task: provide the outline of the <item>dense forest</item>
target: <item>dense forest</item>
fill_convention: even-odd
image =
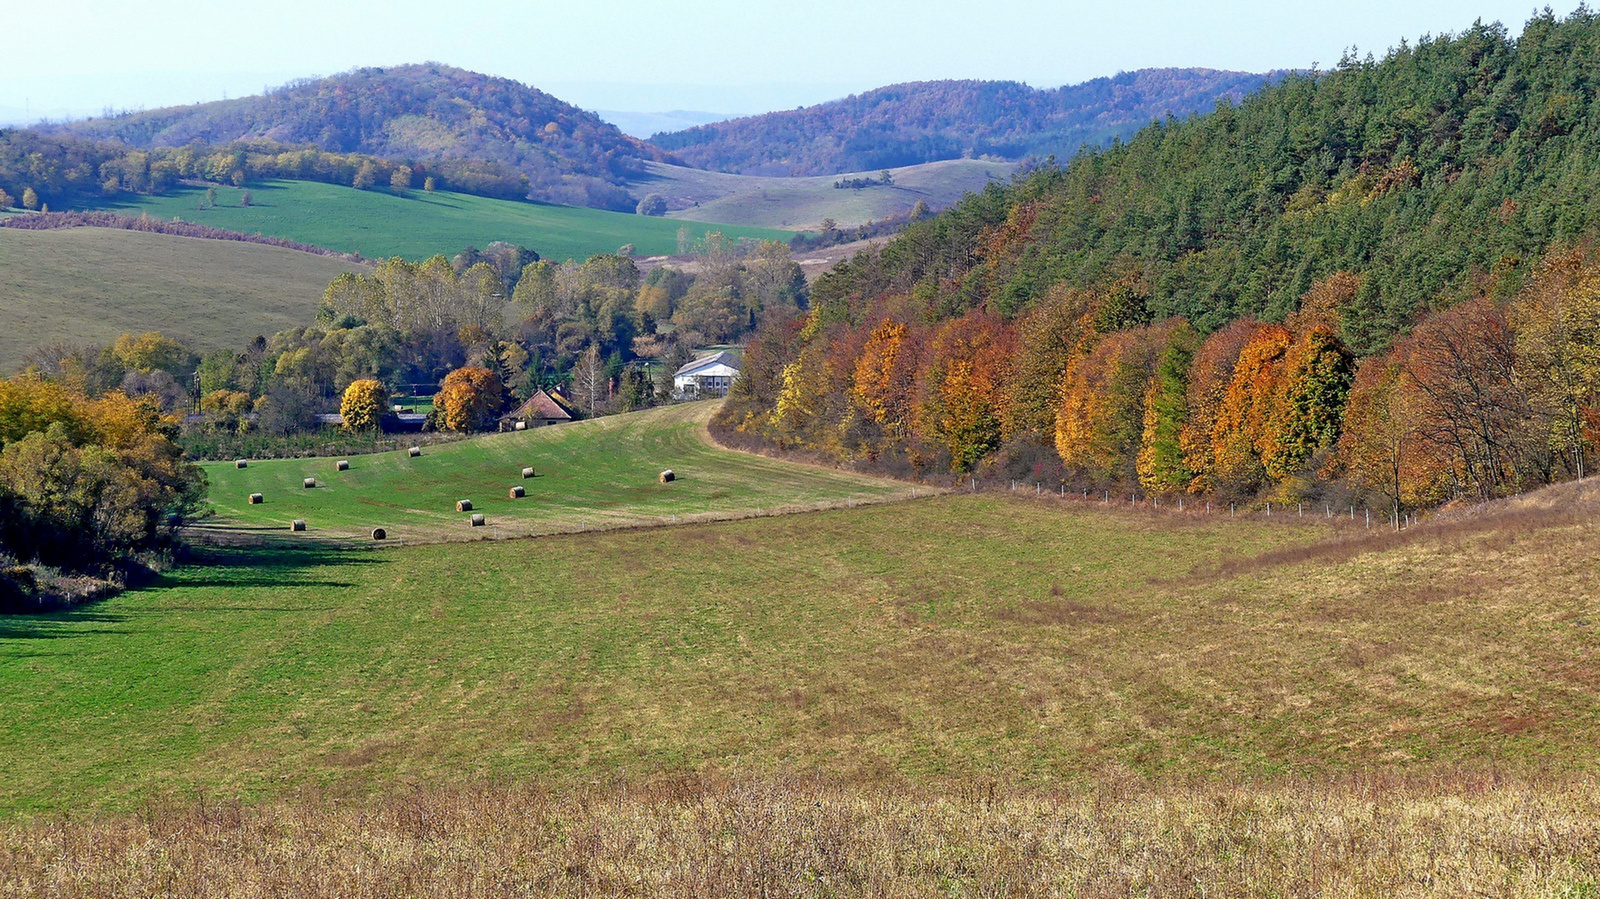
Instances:
[[[114,142],[141,149],[263,141],[295,148],[312,147],[331,154],[358,154],[403,162],[415,167],[419,162],[441,165],[453,160],[493,165],[526,176],[531,197],[545,201],[629,211],[637,204],[620,185],[647,159],[664,159],[667,154],[627,136],[598,117],[514,80],[481,75],[437,63],[386,68],[364,68],[327,78],[294,82],[259,96],[131,113],[47,127],[48,132]]]
[[[844,265],[815,284],[807,315],[768,327],[747,352],[746,377],[717,425],[725,435],[931,474],[974,469],[1005,477],[1056,478],[1086,487],[1279,498],[1360,494],[1402,507],[1509,492],[1586,471],[1593,464],[1600,427],[1600,268],[1592,248],[1600,213],[1592,201],[1600,181],[1600,17],[1581,9],[1566,20],[1542,13],[1515,39],[1498,25],[1400,45],[1380,60],[1348,54],[1333,71],[1297,75],[1208,115],[1154,124],[1121,145],[996,186]]]
[[[1042,91],[1020,83],[959,80],[899,84],[807,108],[737,119],[652,137],[650,142],[693,166],[734,173],[791,176],[860,172],[973,156],[1018,160],[1032,156],[1070,156],[1086,145],[1098,147],[1130,135],[1154,120],[1212,109],[1219,99],[1238,99],[1270,81],[1272,76],[1198,69],[1148,69]]]

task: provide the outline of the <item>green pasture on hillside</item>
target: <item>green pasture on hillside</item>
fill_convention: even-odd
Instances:
[[[285,531],[293,519],[308,521],[308,538],[367,538],[374,527],[385,528],[391,541],[429,541],[504,537],[754,514],[898,497],[911,491],[906,484],[831,470],[794,465],[714,447],[705,440],[704,427],[717,402],[706,401],[525,431],[486,435],[462,442],[428,447],[415,459],[405,451],[350,457],[350,471],[338,472],[332,458],[254,461],[241,470],[229,462],[205,465],[219,528],[241,531]],[[469,514],[456,511],[456,501],[466,499],[487,518],[487,527],[470,528]],[[662,484],[657,476],[671,468],[678,480]],[[528,496],[512,500],[509,490],[522,485]],[[263,493],[264,504],[247,504],[251,493]],[[534,467],[535,478],[522,479],[523,467]],[[315,478],[316,488],[303,488],[305,478]]]
[[[688,227],[691,239],[699,239],[710,229],[735,237],[788,240],[793,232],[740,226],[705,225],[585,208],[495,199],[441,191],[430,194],[417,189],[402,197],[383,189],[362,190],[310,181],[275,180],[248,186],[253,205],[240,206],[243,189],[219,187],[217,205],[204,209],[205,189],[188,186],[160,196],[123,195],[105,207],[128,214],[182,220],[247,233],[258,233],[373,258],[403,257],[418,260],[437,254],[452,255],[469,246],[483,247],[497,240],[528,246],[551,260],[580,259],[599,253],[612,253],[631,243],[642,256],[677,252],[679,228]]]

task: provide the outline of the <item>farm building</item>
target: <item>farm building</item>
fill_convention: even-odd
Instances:
[[[724,396],[741,370],[738,357],[730,352],[720,352],[686,363],[674,374],[674,390],[681,395]]]
[[[529,428],[571,421],[574,417],[562,403],[544,390],[540,388],[526,402],[501,419],[501,428],[507,430],[514,429],[519,421]]]

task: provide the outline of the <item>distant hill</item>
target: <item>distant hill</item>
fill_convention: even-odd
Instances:
[[[1128,137],[1153,120],[1208,110],[1221,98],[1239,99],[1272,80],[1274,76],[1203,69],[1147,69],[1044,91],[1017,82],[958,80],[898,84],[807,108],[736,119],[652,137],[650,142],[690,166],[732,173],[771,175],[818,175],[891,168],[970,156],[1017,160],[1030,156],[1071,156],[1083,145],[1101,146],[1118,137]]]
[[[532,197],[565,204],[631,210],[634,202],[620,185],[648,159],[665,159],[667,154],[623,133],[597,116],[519,82],[432,63],[384,68],[365,68],[326,78],[297,81],[259,96],[138,112],[51,126],[40,130],[117,141],[136,147],[180,147],[195,142],[218,146],[241,140],[266,139],[288,144],[310,144],[329,152],[360,153],[398,160],[474,159],[503,163],[529,175]]]
[[[647,138],[653,135],[677,131],[715,122],[725,121],[737,115],[700,111],[676,110],[661,112],[650,112],[598,110],[597,115],[616,126],[625,134],[641,138]]]

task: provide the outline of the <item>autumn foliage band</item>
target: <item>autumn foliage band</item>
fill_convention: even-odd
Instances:
[[[968,472],[1005,478],[1056,479],[1086,488],[1290,501],[1337,496],[1405,508],[1500,495],[1585,473],[1600,438],[1600,261],[1588,250],[1554,251],[1509,303],[1481,297],[1428,316],[1387,351],[1360,360],[1339,340],[1337,324],[1361,289],[1362,277],[1343,271],[1317,282],[1282,324],[1241,318],[1205,336],[1182,317],[1145,323],[1139,285],[1125,280],[1101,289],[1051,288],[1026,314],[1008,320],[983,307],[934,323],[911,296],[885,296],[859,324],[826,321],[822,309],[762,333],[746,354],[746,374],[717,425],[731,439],[753,439],[926,477]]]

